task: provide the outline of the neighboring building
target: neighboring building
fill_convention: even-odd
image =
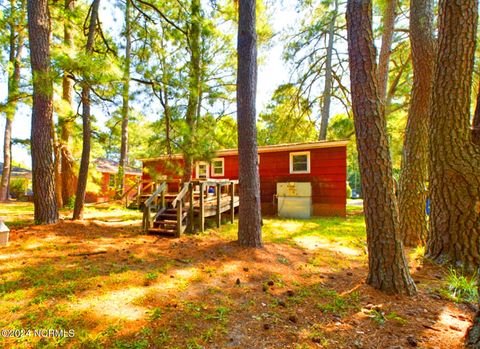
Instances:
[[[12,166],[11,170],[10,179],[10,196],[16,199],[21,199],[21,198],[25,199],[29,194],[31,197],[31,184],[32,174],[31,170],[15,166]],[[3,163],[0,162],[0,179],[3,173]],[[12,181],[16,182],[13,189],[12,186]]]
[[[97,178],[97,184],[99,184],[100,188],[97,192],[87,192],[86,197],[86,201],[88,202],[107,201],[115,198],[118,169],[118,162],[107,159],[100,158],[93,161],[96,167],[96,171],[100,174],[100,178]],[[140,179],[142,175],[142,170],[128,166],[125,169],[125,185],[124,192],[130,190]],[[129,193],[129,197],[136,196],[137,191],[132,189]]]
[[[284,144],[258,147],[262,213],[268,215],[278,214],[282,216],[305,218],[311,216],[346,216],[346,174],[347,170],[346,157],[347,141],[319,141],[304,143]],[[195,163],[193,177],[200,179],[238,179],[238,149],[219,150],[211,161],[199,161]],[[159,181],[167,179],[180,179],[183,165],[182,155],[174,155],[147,159],[143,159],[143,173],[142,180],[147,181]],[[170,184],[169,190],[176,189]]]

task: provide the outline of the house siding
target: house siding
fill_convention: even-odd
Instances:
[[[345,145],[337,147],[317,148],[307,149],[310,153],[310,173],[290,174],[290,153],[295,151],[286,150],[260,153],[259,173],[260,177],[262,213],[266,215],[276,215],[276,183],[281,182],[312,182],[312,188],[313,216],[346,216],[346,182],[347,178],[346,149]],[[210,166],[210,179],[238,179],[238,155],[219,155],[216,157],[224,159],[224,176],[212,176],[212,169]],[[163,173],[165,166],[160,159],[148,163],[148,167],[154,167],[158,173]],[[165,174],[178,178],[170,172],[166,171]],[[144,180],[152,178],[144,173]],[[197,177],[194,168],[193,177]],[[182,165],[181,160],[177,163]]]

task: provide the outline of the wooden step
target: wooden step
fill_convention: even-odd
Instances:
[[[154,221],[152,226],[156,228],[161,226],[165,228],[166,226],[173,227],[171,226],[175,227],[177,226],[177,222],[175,220],[174,222],[172,221],[167,222],[163,221]]]
[[[156,221],[160,221],[169,220],[169,218],[172,220],[176,220],[177,216],[177,215],[176,211],[175,213],[163,213],[159,215],[158,216]],[[182,218],[185,218],[188,214],[188,212],[183,212],[182,214]]]
[[[172,235],[176,235],[176,230],[171,229],[157,228],[151,228],[147,231],[151,234],[161,234]]]

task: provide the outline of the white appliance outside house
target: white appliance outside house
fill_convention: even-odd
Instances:
[[[281,217],[290,218],[304,218],[302,219],[310,218],[312,213],[312,187],[310,182],[286,182],[282,183],[278,182],[277,185],[278,211],[278,215]]]
[[[7,246],[9,238],[9,229],[4,223],[1,219],[0,222],[0,246]]]

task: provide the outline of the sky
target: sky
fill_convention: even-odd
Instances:
[[[273,44],[266,50],[259,50],[259,55],[264,56],[263,64],[259,66],[258,76],[257,97],[257,114],[263,110],[270,100],[273,93],[277,86],[288,81],[289,77],[289,72],[287,66],[282,59],[282,52],[283,48],[279,35],[276,35],[273,40]],[[282,29],[293,26],[299,17],[294,8],[292,2],[286,1],[281,5],[276,5],[271,17],[271,22],[274,33],[280,33]],[[18,110],[14,120],[12,133],[13,138],[26,139],[30,137],[31,111],[30,107],[23,107]],[[14,145],[12,149],[12,156],[13,160],[24,164],[29,168],[31,167],[31,160],[30,155],[26,149],[22,146]],[[0,154],[3,154],[5,116],[0,114]],[[7,92],[6,79],[4,75],[0,77],[0,101],[5,101]],[[108,9],[104,8],[99,18],[112,18],[112,13],[107,13]],[[103,120],[99,118],[100,123],[106,121],[106,115]]]

